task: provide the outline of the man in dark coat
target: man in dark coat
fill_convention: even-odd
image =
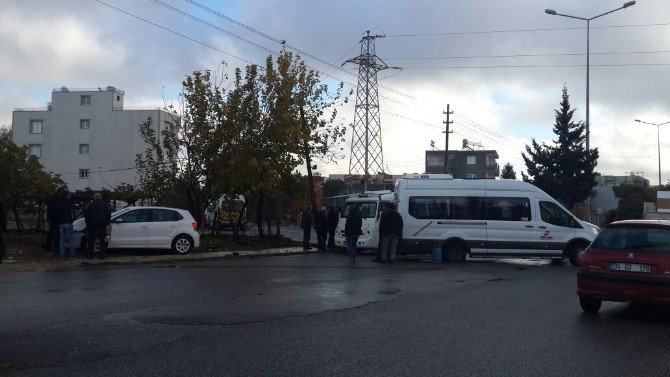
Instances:
[[[337,227],[339,219],[339,214],[335,208],[331,207],[327,214],[328,232],[328,239],[327,246],[330,250],[335,248],[335,234]]]
[[[328,227],[327,217],[325,212],[326,208],[322,207],[316,214],[314,225],[315,231],[316,229],[318,250],[326,250],[326,243]]]
[[[313,220],[312,212],[310,206],[307,206],[301,215],[301,228],[303,231],[303,250],[310,250],[310,242]]]
[[[351,207],[347,216],[345,226],[345,234],[347,246],[350,256],[350,262],[356,262],[357,260],[356,252],[357,248],[357,242],[360,235],[362,235],[362,216],[360,212],[360,204],[356,204],[352,207]]]
[[[84,212],[87,234],[88,257],[93,258],[95,251],[95,241],[97,240],[99,244],[99,259],[105,259],[105,250],[106,252],[105,241],[107,233],[107,229],[111,221],[111,212],[108,205],[104,202],[100,193],[95,193],[93,202],[88,205]]]
[[[58,252],[59,248],[59,225],[56,216],[58,202],[60,199],[61,192],[56,192],[49,200],[47,204],[47,214],[48,226],[49,226],[46,240],[45,249],[52,252],[55,256]]]
[[[382,246],[383,236],[381,232],[381,227],[379,227],[378,238],[378,245],[376,254],[372,261],[377,262],[382,262]],[[387,211],[388,207],[387,203],[383,202],[379,204],[380,210],[380,220],[379,220],[381,223],[381,217],[383,213]]]
[[[402,236],[403,222],[401,215],[395,210],[395,204],[390,203],[387,210],[382,213],[379,227],[382,237],[382,246],[381,261],[383,262],[394,263],[396,254],[397,245]]]
[[[76,257],[75,242],[73,228],[73,218],[74,204],[70,199],[70,195],[69,191],[64,191],[61,196],[61,198],[56,206],[56,218],[59,228],[59,247],[60,255],[63,259],[68,256],[65,252],[65,246],[66,240],[68,241],[69,251],[69,257]]]

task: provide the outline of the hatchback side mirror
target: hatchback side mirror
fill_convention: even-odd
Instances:
[[[112,222],[115,223],[123,223],[123,218],[115,218],[117,219],[113,219]]]

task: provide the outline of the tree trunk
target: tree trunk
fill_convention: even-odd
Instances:
[[[308,179],[310,202],[312,207],[313,217],[316,221],[317,206],[316,208],[316,200],[314,186],[314,181],[312,173],[312,169],[310,152],[308,140],[305,138],[303,138],[303,146],[306,164],[307,166]],[[302,123],[303,131],[306,136],[309,131],[304,115],[304,111],[302,105],[300,108],[300,114]]]
[[[257,215],[256,213],[257,219],[256,218],[257,222],[258,234],[260,238],[264,235],[263,232],[263,220],[262,213],[263,197],[262,193],[259,197],[259,199],[257,209]]]
[[[18,208],[15,204],[13,207],[12,205],[12,211],[16,225],[16,229],[18,230],[22,230],[24,229],[19,213]]]
[[[1,230],[0,231],[0,264],[4,258],[6,254],[6,246],[4,241],[3,232],[5,231]]]
[[[211,226],[212,226],[212,234],[217,236],[218,232],[219,212],[219,209],[215,209],[214,212],[214,214]]]
[[[7,229],[7,214],[8,210],[4,204],[0,202],[0,231],[6,231]]]
[[[280,218],[279,214],[277,214],[276,219],[276,236],[280,236],[281,235],[280,230]]]

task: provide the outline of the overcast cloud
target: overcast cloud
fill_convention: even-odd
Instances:
[[[563,83],[567,85],[578,121],[585,119],[585,56],[555,56],[559,54],[586,52],[586,29],[403,37],[397,35],[553,28],[580,28],[585,22],[544,14],[545,7],[580,16],[592,16],[620,6],[624,1],[533,0],[369,1],[199,1],[207,6],[338,66],[361,51],[358,42],[365,29],[389,36],[377,41],[377,54],[390,65],[405,67],[401,72],[380,71],[380,83],[405,95],[381,88],[382,128],[385,163],[393,174],[423,171],[423,156],[432,139],[443,149],[442,112],[449,103],[455,114],[450,147],[458,149],[463,138],[483,143],[486,148],[499,150],[501,165],[510,161],[518,172],[524,169],[519,153],[531,138],[549,141],[553,136],[551,130]],[[103,0],[113,6],[217,48],[211,49],[91,0],[4,0],[0,21],[0,125],[10,125],[12,108],[45,106],[54,87],[103,87],[111,84],[126,91],[126,105],[163,105],[163,99],[175,99],[184,76],[197,69],[217,69],[224,59],[231,69],[246,63],[220,51],[260,64],[269,53],[169,10],[150,0]],[[656,127],[634,123],[637,118],[651,122],[670,122],[670,88],[670,49],[670,25],[639,26],[670,23],[670,3],[662,0],[640,0],[634,6],[592,21],[591,52],[630,54],[591,55],[591,145],[600,149],[598,172],[623,176],[626,172],[641,171],[653,184],[657,183]],[[181,0],[160,0],[274,51],[279,48],[275,43]],[[346,74],[306,57],[307,64],[355,85],[356,69],[350,65]],[[348,158],[336,164],[318,166],[323,174],[348,172]],[[670,156],[670,125],[661,129],[661,155]],[[452,58],[464,56],[543,54],[531,57],[506,57]],[[353,121],[353,103],[341,113],[346,123]],[[670,163],[663,164],[663,183],[670,179]],[[602,64],[669,64],[608,66]],[[636,26],[601,28],[614,25]],[[474,67],[513,66],[497,68]]]

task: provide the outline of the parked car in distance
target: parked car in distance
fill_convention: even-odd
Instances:
[[[200,245],[200,237],[197,231],[197,223],[187,210],[163,207],[142,206],[144,207],[128,207],[112,213],[110,227],[108,232],[107,249],[123,249],[136,248],[159,249],[170,249],[177,254],[186,254]],[[74,221],[75,241],[81,250],[86,250],[87,245],[86,228],[84,218]]]
[[[583,252],[580,259],[577,282],[578,287],[577,291],[582,309],[590,313],[597,313],[603,301],[634,302],[653,304],[670,304],[670,220],[625,220],[606,225],[589,247]]]

